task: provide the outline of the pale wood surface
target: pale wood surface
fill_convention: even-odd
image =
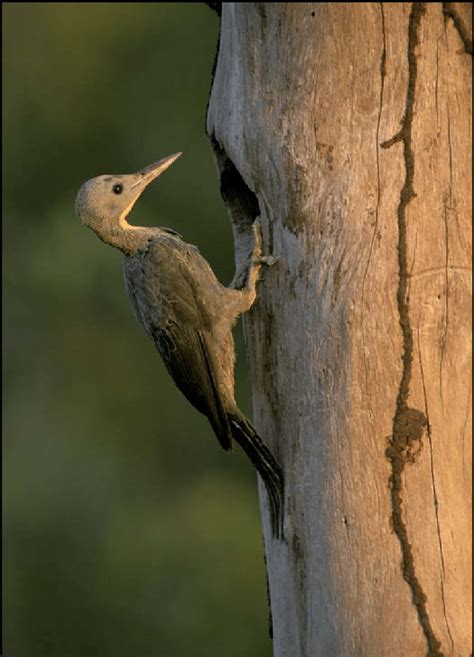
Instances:
[[[469,657],[470,645],[471,378],[470,374],[471,184],[471,57],[452,18],[444,15],[442,4],[428,3],[416,20],[410,3],[223,3],[220,47],[208,114],[208,131],[214,140],[219,169],[233,169],[222,186],[233,223],[238,263],[249,248],[252,201],[259,200],[265,250],[281,256],[278,263],[263,274],[256,305],[246,324],[254,394],[254,417],[257,428],[284,468],[286,483],[285,543],[271,540],[265,494],[261,488],[276,657]],[[409,417],[406,452],[399,452],[401,511],[394,508],[394,462],[386,458],[403,377],[408,387],[400,419]],[[416,196],[399,208],[407,178]],[[466,9],[453,2],[448,6],[466,24]],[[382,148],[403,128],[405,115],[405,137]],[[403,577],[402,560],[413,570]],[[415,168],[410,174],[410,151]]]

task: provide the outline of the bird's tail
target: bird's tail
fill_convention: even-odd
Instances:
[[[283,534],[284,481],[281,468],[248,419],[241,413],[237,411],[236,413],[229,413],[228,417],[233,437],[247,455],[264,481],[269,498],[271,517],[272,533],[277,538],[282,538]]]

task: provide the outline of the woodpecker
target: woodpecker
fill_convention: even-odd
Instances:
[[[136,317],[154,344],[175,384],[193,406],[207,417],[223,450],[232,450],[233,438],[244,451],[263,479],[268,494],[273,536],[281,539],[283,531],[283,476],[281,468],[249,420],[239,409],[234,398],[234,376],[235,354],[232,329],[238,317],[250,309],[256,298],[256,288],[262,264],[271,265],[275,258],[262,256],[259,220],[253,223],[254,244],[250,259],[228,287],[223,286],[196,247],[187,243],[173,229],[161,227],[140,227],[128,224],[127,218],[144,189],[174,163],[182,153],[176,153],[160,160],[133,174],[97,176],[84,183],[77,194],[76,213],[83,224],[93,230],[102,241],[118,249],[123,253],[125,288]]]

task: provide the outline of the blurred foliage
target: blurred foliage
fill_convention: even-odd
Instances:
[[[268,656],[270,652],[262,545],[255,473],[242,454],[225,455],[207,423],[176,390],[153,347],[134,320],[123,289],[120,254],[101,242],[74,217],[74,196],[83,181],[98,174],[130,172],[179,149],[185,156],[144,194],[133,213],[132,223],[171,226],[200,248],[224,283],[233,276],[232,240],[204,124],[218,29],[217,16],[201,3],[3,3],[3,8],[4,364],[4,562],[4,657],[152,657]],[[240,337],[237,394],[245,411],[250,412],[249,387]]]

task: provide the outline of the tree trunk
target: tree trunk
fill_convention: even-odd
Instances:
[[[263,272],[258,299],[245,324],[252,373],[255,425],[285,471],[285,541],[271,537],[265,490],[260,486],[276,657],[377,657],[460,656],[470,655],[470,354],[471,78],[470,5],[459,3],[222,3],[220,45],[207,118],[221,177],[221,189],[232,219],[238,264],[249,249],[251,221],[260,213],[266,252],[281,256],[277,264]]]

